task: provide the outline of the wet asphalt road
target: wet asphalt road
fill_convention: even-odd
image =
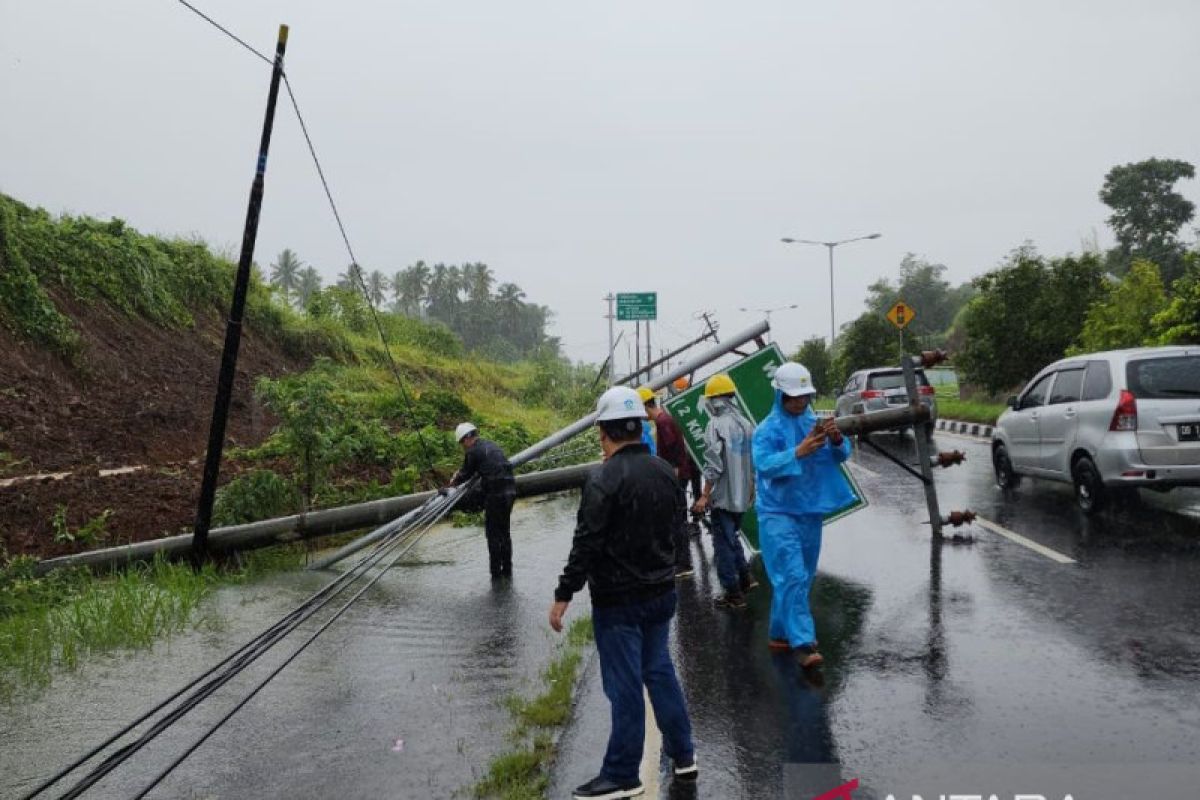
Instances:
[[[511,718],[503,701],[514,692],[528,696],[544,690],[537,677],[555,655],[559,638],[545,624],[555,579],[569,549],[577,497],[568,495],[519,502],[514,510],[514,579],[494,585],[488,578],[486,548],[481,529],[439,526],[321,637],[149,796],[155,798],[438,798],[467,796],[494,756],[507,749]],[[150,651],[95,659],[76,673],[56,677],[52,690],[0,708],[0,798],[14,797],[107,736],[279,618],[331,579],[328,573],[297,572],[276,575],[253,585],[221,588],[202,627],[170,638]],[[127,798],[134,794],[287,655],[301,639],[295,634],[148,748],[87,793],[84,797]],[[587,615],[586,595],[571,610]]]
[[[1074,508],[1070,487],[1030,481],[1008,498],[993,485],[986,441],[939,434],[939,449],[964,449],[968,464],[936,474],[943,511],[970,508],[995,523],[1075,559],[1064,565],[976,526],[973,543],[932,548],[923,497],[916,482],[870,450],[857,453],[855,470],[872,506],[827,528],[814,599],[818,633],[827,662],[821,686],[805,678],[787,656],[770,654],[765,647],[769,594],[765,587],[753,594],[749,612],[714,611],[709,604],[718,589],[712,570],[682,585],[675,651],[689,701],[701,765],[700,798],[784,797],[784,764],[831,762],[837,775],[882,785],[924,763],[1033,765],[1196,764],[1200,761],[1200,529],[1197,491],[1150,498],[1141,506],[1087,519]],[[583,692],[578,723],[564,739],[552,796],[569,796],[570,788],[596,774],[607,731],[607,708],[594,670]],[[912,439],[880,437],[893,450],[915,460]],[[703,536],[698,554],[711,558],[711,541]],[[673,796],[664,772],[659,796]],[[1200,796],[1193,783],[1181,797]]]
[[[985,442],[939,434],[939,446],[966,450],[969,463],[937,474],[943,511],[965,508],[1076,560],[1067,566],[976,526],[974,543],[931,549],[919,485],[870,451],[857,454],[855,468],[872,506],[828,528],[813,604],[826,663],[821,686],[803,678],[787,656],[770,655],[765,647],[769,588],[755,591],[747,613],[718,612],[709,605],[717,590],[708,537],[694,541],[698,578],[682,583],[674,648],[690,705],[702,771],[697,795],[709,798],[782,797],[785,763],[829,763],[845,779],[882,780],[923,763],[1197,764],[1200,752],[1200,493],[1177,493],[1089,520],[1074,510],[1069,487],[1029,482],[1008,498],[993,487]],[[353,609],[160,787],[152,797],[463,797],[505,742],[510,720],[502,700],[513,691],[531,693],[558,640],[544,623],[554,581],[569,548],[576,496],[518,504],[514,514],[515,578],[507,587],[489,583],[481,530],[440,527]],[[55,680],[53,691],[0,708],[0,797],[14,796],[286,612],[328,579],[317,573],[294,573],[220,590],[210,612],[213,623],[166,641],[151,652],[108,656]],[[609,725],[594,657],[585,669],[577,710],[562,740],[550,796],[561,797],[596,773]],[[229,688],[226,703],[206,704],[161,743],[86,796],[127,797],[277,662],[286,648]],[[882,439],[912,458],[911,440]],[[579,597],[571,616],[587,613],[586,597]]]

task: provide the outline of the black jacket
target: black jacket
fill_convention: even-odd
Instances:
[[[647,446],[639,443],[627,445],[615,453],[599,468],[591,474],[583,490],[571,552],[555,593],[556,601],[567,601],[587,583],[595,606],[627,605],[660,595],[673,587],[675,567],[672,533],[678,503],[682,502],[673,468],[666,462],[650,454]]]
[[[512,466],[499,446],[490,441],[481,438],[466,451],[463,464],[456,474],[452,482],[455,486],[464,483],[476,475],[480,476],[483,491],[490,495],[516,492]]]

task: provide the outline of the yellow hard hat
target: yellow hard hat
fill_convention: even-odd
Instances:
[[[705,384],[704,395],[706,398],[726,395],[735,394],[736,390],[735,384],[727,374],[723,373],[719,373],[710,378]]]
[[[648,387],[643,386],[638,388],[637,392],[643,403],[647,403],[656,398],[655,392]]]
[[[672,385],[676,390],[681,391],[686,390],[690,385],[689,379],[686,377],[680,377],[675,380]]]

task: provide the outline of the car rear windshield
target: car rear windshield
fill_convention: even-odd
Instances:
[[[1137,398],[1150,399],[1200,398],[1200,356],[1181,356],[1131,360],[1127,365],[1127,381],[1129,389]]]
[[[875,373],[870,376],[867,388],[879,390],[901,389],[905,386],[903,373],[899,371],[894,372],[882,373]],[[918,370],[916,373],[917,382],[919,386],[929,386],[928,381],[923,371]]]

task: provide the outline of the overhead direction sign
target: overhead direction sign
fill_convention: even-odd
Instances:
[[[643,293],[618,293],[616,297],[617,303],[617,321],[632,321],[657,320],[657,292],[645,292]]]
[[[915,310],[902,301],[898,301],[887,313],[887,318],[893,325],[902,330],[915,318]]]

